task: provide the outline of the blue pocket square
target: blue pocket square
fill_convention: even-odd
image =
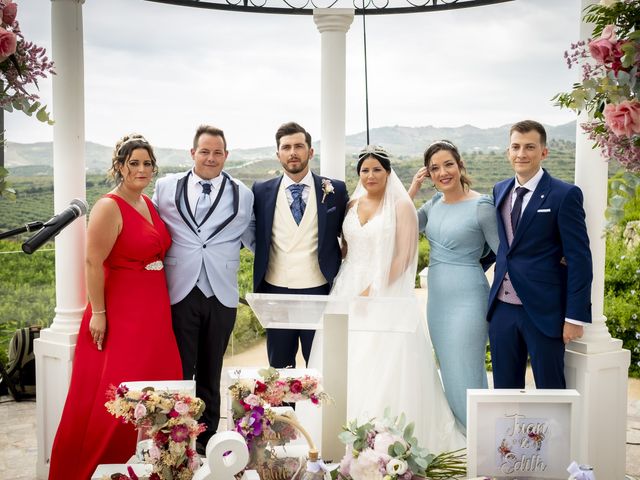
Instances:
[[[551,209],[549,208],[545,209],[539,209],[538,208],[537,213],[550,213],[551,211]]]

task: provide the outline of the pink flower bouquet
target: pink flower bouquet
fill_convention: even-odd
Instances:
[[[337,478],[345,480],[410,480],[415,477],[433,479],[458,478],[466,473],[465,455],[459,451],[442,453],[435,455],[420,447],[417,440],[413,435],[414,423],[405,424],[405,414],[392,418],[387,409],[382,420],[377,421],[373,419],[361,426],[355,421],[350,422],[339,436],[340,440],[347,445],[347,451],[340,464]]]
[[[582,72],[582,82],[574,84],[572,92],[555,95],[556,105],[579,112],[586,111],[590,120],[580,124],[582,128],[600,149],[604,158],[618,160],[628,172],[640,172],[640,34],[636,27],[640,24],[640,3],[636,0],[620,0],[590,5],[585,9],[584,20],[594,24],[594,39],[587,42],[581,41],[571,46],[572,51],[564,53],[569,67],[580,65]]]
[[[108,400],[105,404],[108,411],[123,422],[134,424],[138,430],[143,430],[151,441],[150,447],[144,453],[144,460],[153,465],[153,472],[149,480],[171,478],[177,480],[190,480],[200,465],[199,457],[193,447],[197,436],[204,430],[205,426],[197,422],[204,410],[204,402],[196,397],[180,393],[158,392],[150,388],[139,391],[129,390],[125,385],[117,388],[113,387],[108,393]]]
[[[34,85],[37,90],[39,79],[43,79],[53,73],[53,62],[47,57],[45,49],[27,41],[22,34],[17,18],[18,14],[18,5],[11,0],[0,0],[0,108],[10,112],[14,110],[20,110],[29,116],[35,115],[39,121],[53,123],[49,117],[46,106],[41,105],[38,95],[31,90]]]

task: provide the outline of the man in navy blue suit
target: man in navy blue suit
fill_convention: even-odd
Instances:
[[[328,294],[341,262],[341,253],[339,240],[348,197],[344,182],[315,175],[308,167],[313,155],[311,136],[303,127],[293,122],[282,124],[276,133],[277,156],[284,170],[284,176],[253,184],[256,242],[254,265],[254,292],[261,293],[319,295]],[[269,364],[276,368],[295,367],[299,342],[304,359],[308,363],[315,330],[267,329],[267,345]]]
[[[496,207],[500,242],[496,262],[494,279],[490,294],[488,315],[494,384],[494,388],[524,388],[527,359],[529,355],[537,388],[566,388],[564,373],[564,358],[565,344],[582,336],[584,325],[591,323],[591,297],[592,263],[586,226],[582,192],[578,187],[553,178],[540,164],[548,155],[545,129],[540,123],[526,119],[511,126],[508,156],[516,175],[495,185],[493,192]]]

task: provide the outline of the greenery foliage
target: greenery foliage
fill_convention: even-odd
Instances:
[[[23,254],[19,245],[29,233],[10,241],[0,241],[0,299],[0,359],[6,360],[8,342],[15,329],[34,324],[47,327],[53,318],[55,305],[55,284],[53,243],[46,245],[31,256]],[[640,339],[635,339],[635,333],[640,327],[633,315],[639,313],[637,294],[632,295],[630,291],[640,292],[638,267],[640,260],[638,252],[623,253],[621,226],[628,221],[640,219],[640,200],[637,178],[619,174],[610,181],[610,198],[625,194],[627,201],[618,217],[620,226],[612,229],[608,236],[605,314],[608,318],[607,324],[613,336],[624,340],[625,346],[633,352],[631,374],[640,377]],[[31,175],[22,169],[19,176],[12,174],[12,185],[17,192],[16,202],[0,201],[0,231],[4,231],[34,220],[46,220],[53,215],[53,183],[51,175]],[[473,188],[484,193],[490,193],[492,185],[498,180],[512,175],[511,167],[501,152],[477,152],[462,155],[474,182]],[[263,337],[264,331],[248,306],[240,304],[238,315],[229,350],[238,353]],[[544,164],[555,176],[571,181],[574,174],[574,145],[568,142],[552,142],[550,146],[551,155]],[[255,163],[248,167],[234,169],[232,174],[251,186],[255,178],[265,178],[278,174],[275,162],[264,162],[260,170]],[[252,291],[253,254],[243,249],[240,256],[239,287],[241,297]],[[104,175],[88,175],[86,186],[86,197],[90,206],[112,187]],[[409,184],[414,174],[422,163],[420,157],[394,162],[394,167],[405,185]],[[428,265],[429,244],[422,235],[419,244],[418,272]],[[347,182],[350,192],[356,186],[355,165],[347,163]],[[425,185],[415,203],[419,206],[435,192]],[[146,193],[151,194],[154,189],[151,185]],[[612,163],[612,170],[619,168]],[[267,171],[265,164],[272,169]]]
[[[627,222],[640,220],[640,197],[636,192],[634,196],[625,204],[623,220],[607,233],[607,247],[605,269],[605,291],[604,314],[607,318],[606,324],[613,337],[623,339],[623,347],[631,351],[631,364],[629,370],[629,376],[640,377],[640,243],[631,248],[625,244],[623,233]]]
[[[6,363],[8,343],[15,330],[30,325],[48,326],[54,314],[55,296],[54,251],[42,249],[29,256],[22,253],[19,243],[11,241],[0,241],[0,296],[1,300],[0,305],[0,360]]]

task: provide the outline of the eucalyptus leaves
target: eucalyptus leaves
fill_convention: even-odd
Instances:
[[[373,419],[361,425],[354,421],[349,422],[339,436],[340,440],[347,445],[347,452],[341,461],[339,470],[335,476],[340,479],[353,480],[410,480],[415,477],[422,477],[432,479],[443,479],[463,476],[466,472],[465,454],[460,451],[448,452],[435,455],[418,445],[418,440],[413,435],[414,423],[406,424],[404,413],[397,417],[391,417],[388,408],[384,413],[384,418],[379,420]]]

